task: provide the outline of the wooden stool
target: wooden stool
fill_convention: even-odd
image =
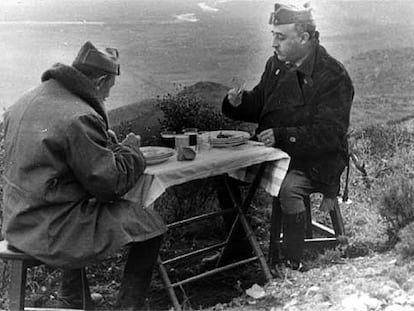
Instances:
[[[11,248],[6,240],[2,240],[0,243],[0,259],[5,260],[10,262],[10,284],[8,293],[9,303],[9,310],[13,311],[34,310],[45,310],[47,309],[31,308],[24,308],[25,298],[25,294],[27,270],[28,268],[36,266],[43,265],[44,263],[33,258],[15,249]],[[85,292],[83,296],[85,298]],[[69,308],[64,310],[70,310]],[[82,303],[85,305],[85,302]]]
[[[345,231],[342,216],[340,210],[338,199],[334,198],[332,209],[329,212],[332,223],[332,228],[331,228],[312,220],[310,198],[309,196],[305,199],[306,215],[305,242],[305,246],[314,247],[318,246],[327,247],[332,247],[344,242],[345,240]],[[282,238],[282,213],[280,204],[274,204],[272,212],[271,223],[269,253],[269,261],[271,265],[275,264],[278,262],[280,254],[280,247],[283,243]],[[318,232],[325,237],[313,237],[313,231]],[[324,197],[321,203],[321,206],[329,200]]]

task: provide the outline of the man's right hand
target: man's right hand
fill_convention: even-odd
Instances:
[[[127,134],[126,138],[122,141],[123,144],[132,145],[140,147],[141,145],[141,138],[140,136],[135,134],[131,132],[132,133]]]
[[[236,107],[240,105],[242,101],[242,95],[244,90],[243,89],[239,89],[233,88],[234,89],[230,89],[227,94],[227,98],[230,104],[234,107]]]

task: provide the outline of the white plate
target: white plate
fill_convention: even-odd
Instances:
[[[203,138],[204,138],[214,147],[220,147],[222,148],[227,147],[231,147],[243,144],[250,138],[250,134],[248,132],[232,130],[219,130],[217,131],[212,131],[201,134]],[[217,137],[220,133],[229,137]]]
[[[202,133],[201,135],[203,138],[207,138],[211,140],[225,141],[229,141],[243,137],[244,138],[250,138],[250,134],[249,133],[244,131],[230,130],[219,130],[215,131],[210,131]],[[216,137],[220,134],[222,134],[227,136],[229,137],[222,137],[224,138]]]
[[[152,163],[154,162],[161,163],[156,161],[160,160],[166,160],[170,157],[174,155],[175,152],[174,149],[169,148],[165,147],[151,146],[144,146],[146,147],[141,147],[140,149],[147,161],[147,163]]]

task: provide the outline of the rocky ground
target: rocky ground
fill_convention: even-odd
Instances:
[[[238,310],[295,311],[303,310],[322,311],[326,310],[335,311],[367,311],[374,310],[397,311],[414,311],[414,263],[406,262],[400,262],[394,252],[376,253],[363,257],[344,259],[315,268],[303,273],[288,270],[284,271],[284,275],[263,287],[253,286],[241,296],[225,304],[219,304],[207,310],[219,310],[234,311]]]

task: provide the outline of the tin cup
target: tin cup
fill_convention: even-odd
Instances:
[[[174,149],[175,147],[175,138],[176,132],[174,131],[164,131],[160,133],[160,135],[162,139],[162,143],[164,147],[166,147]]]
[[[188,135],[180,134],[179,135],[175,135],[175,149],[177,150],[181,147],[188,147],[189,145],[189,137]]]
[[[198,129],[196,128],[185,128],[183,131],[184,135],[187,135],[189,138],[189,146],[196,150],[198,149],[197,144],[198,146]]]

